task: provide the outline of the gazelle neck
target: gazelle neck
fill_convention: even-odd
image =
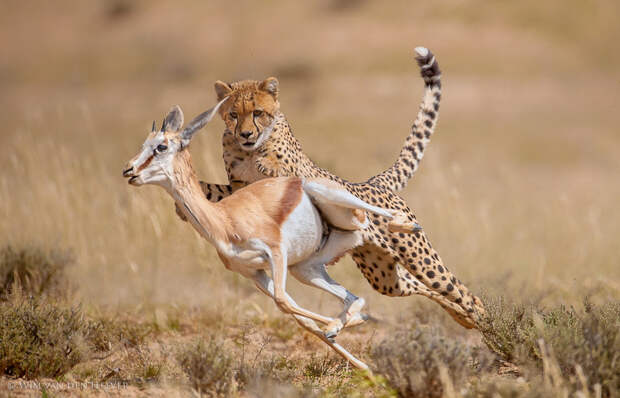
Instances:
[[[229,242],[228,235],[229,224],[226,215],[222,213],[220,206],[206,199],[200,185],[193,168],[191,161],[191,156],[186,148],[177,153],[173,160],[173,171],[171,188],[170,193],[187,219],[197,231],[200,234],[218,248]]]

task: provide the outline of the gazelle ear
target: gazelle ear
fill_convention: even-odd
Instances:
[[[267,92],[271,94],[277,99],[278,94],[279,90],[279,83],[276,77],[269,77],[260,83],[259,88],[259,89]]]
[[[173,106],[164,120],[162,127],[162,131],[178,132],[183,124],[184,120],[183,113],[181,109],[178,105]]]
[[[228,84],[222,81],[219,80],[214,83],[214,87],[216,92],[218,101],[222,100],[223,99],[229,95],[232,91],[232,87]]]
[[[188,145],[194,133],[204,127],[212,119],[219,109],[222,104],[229,98],[227,96],[221,100],[212,108],[202,113],[189,122],[186,126],[181,133],[181,140],[183,147]]]

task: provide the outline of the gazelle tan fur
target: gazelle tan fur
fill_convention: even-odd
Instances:
[[[183,113],[176,105],[166,117],[161,129],[157,131],[154,125],[140,152],[128,162],[123,174],[131,185],[155,184],[163,187],[174,199],[185,216],[196,230],[215,247],[220,258],[227,268],[253,280],[260,290],[271,297],[282,311],[293,315],[300,325],[320,338],[356,367],[366,369],[366,365],[335,342],[334,338],[343,327],[359,324],[365,320],[360,311],[365,301],[353,295],[329,277],[325,269],[326,264],[362,243],[361,230],[369,224],[364,211],[369,211],[390,219],[396,214],[392,211],[372,206],[349,193],[337,183],[327,180],[290,177],[264,179],[239,190],[222,201],[213,204],[205,198],[192,166],[188,147],[193,133],[209,122],[225,99],[212,109],[198,116],[182,132]],[[285,291],[288,268],[294,276],[304,283],[323,289],[340,298],[345,303],[345,309],[339,317],[333,318],[312,312],[299,306]],[[418,226],[395,223],[394,228],[411,231]],[[325,240],[324,221],[337,228],[331,231]],[[316,322],[328,325],[325,333],[317,326]]]

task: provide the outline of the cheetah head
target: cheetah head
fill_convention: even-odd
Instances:
[[[260,147],[269,137],[275,125],[275,116],[279,109],[278,94],[278,79],[271,77],[263,81],[246,80],[228,84],[221,81],[215,82],[215,90],[219,100],[228,96],[229,100],[221,107],[219,112],[229,131],[233,132],[236,140],[244,151],[252,151]]]

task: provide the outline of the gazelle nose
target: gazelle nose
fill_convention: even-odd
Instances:
[[[253,132],[248,131],[244,131],[246,132],[242,132],[241,131],[240,136],[246,139],[250,137],[252,133]]]
[[[130,167],[129,167],[124,170],[123,171],[123,177],[128,177],[132,175],[133,173],[133,166],[132,166]]]

